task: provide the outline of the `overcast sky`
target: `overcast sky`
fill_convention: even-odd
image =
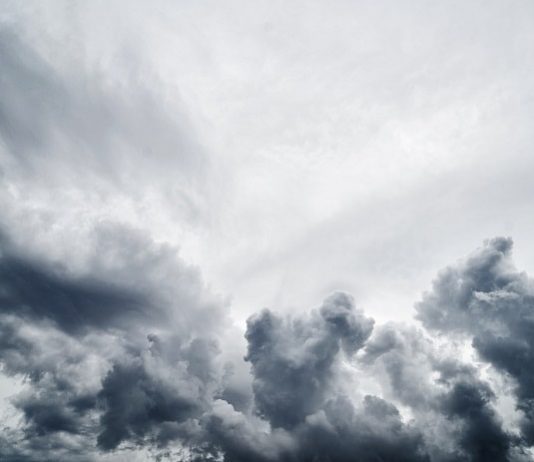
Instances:
[[[19,317],[30,316],[39,328],[26,321],[25,342],[79,342],[80,352],[94,347],[100,362],[90,393],[110,397],[96,388],[113,384],[112,366],[129,351],[125,345],[147,328],[195,334],[206,323],[206,336],[217,337],[225,361],[248,354],[248,362],[236,365],[235,394],[265,378],[262,359],[254,360],[256,327],[268,321],[256,314],[266,307],[280,315],[305,316],[315,335],[330,318],[330,306],[357,306],[355,316],[362,352],[369,335],[366,315],[380,325],[392,321],[448,332],[457,329],[433,320],[446,283],[436,278],[440,269],[457,264],[458,285],[492,252],[511,259],[508,240],[484,241],[499,236],[514,239],[514,264],[521,271],[534,274],[534,129],[534,4],[530,1],[275,1],[79,1],[4,1],[0,7],[0,234],[5,268],[0,273],[4,351],[20,348],[22,340],[13,341]],[[255,387],[254,406],[247,411],[273,428],[288,431],[274,442],[256,442],[266,460],[285,460],[281,454],[297,440],[286,421],[264,403]],[[24,376],[36,381],[23,396],[44,395],[30,368],[6,353],[0,391],[11,404]],[[99,450],[115,449],[114,442],[128,439],[100,432]],[[255,457],[231,451],[219,440],[213,443],[232,461]],[[38,303],[53,305],[74,309],[77,314],[51,314]],[[333,292],[351,294],[352,301],[327,302]],[[243,411],[236,402],[218,396],[217,406],[233,406],[234,412]],[[40,446],[38,457],[73,457],[68,452],[48,453]],[[339,335],[340,352],[353,354],[344,333]],[[518,271],[514,290],[531,290]],[[407,416],[412,402],[391,399]],[[474,338],[483,335],[465,320],[465,332]],[[85,329],[106,331],[95,341]],[[27,424],[35,415],[19,404]],[[65,449],[73,441],[55,440],[55,448]],[[95,305],[115,313],[108,320]],[[279,328],[290,338],[294,333],[290,325]],[[294,415],[315,415],[306,406]],[[89,457],[85,441],[76,451]],[[446,460],[433,449],[431,461]],[[323,307],[308,319],[308,310]]]

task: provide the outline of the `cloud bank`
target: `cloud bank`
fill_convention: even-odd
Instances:
[[[357,307],[350,294],[334,293],[317,308],[304,315],[280,315],[266,308],[248,320],[245,336],[248,347],[243,359],[224,353],[225,346],[237,332],[226,319],[225,302],[210,294],[196,271],[182,262],[173,249],[155,244],[144,235],[122,227],[108,225],[94,234],[107,233],[109,247],[96,257],[91,274],[71,274],[67,270],[23,253],[4,237],[0,265],[0,357],[3,373],[25,381],[20,391],[11,398],[11,405],[18,413],[17,424],[4,426],[1,449],[2,460],[96,460],[142,451],[159,460],[370,461],[529,461],[533,437],[532,355],[533,283],[526,274],[516,271],[511,260],[511,239],[493,238],[465,259],[441,271],[415,308],[422,327],[390,323],[378,325]],[[503,393],[513,401],[513,419],[501,413],[498,402]],[[122,255],[122,260],[106,266],[110,255]],[[235,374],[245,363],[250,374]]]

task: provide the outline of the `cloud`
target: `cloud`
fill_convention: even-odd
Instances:
[[[397,407],[376,396],[366,395],[360,409],[355,409],[348,400],[342,397],[335,398],[328,402],[323,413],[309,418],[306,426],[302,428],[300,438],[300,451],[296,458],[298,460],[313,460],[319,458],[343,461],[357,460],[368,461],[378,460],[425,461],[429,460],[423,441],[421,433],[414,427],[403,422]]]
[[[25,379],[20,391],[11,398],[11,405],[19,414],[19,425],[6,427],[2,456],[7,460],[90,460],[147,450],[154,458],[199,461],[222,459],[231,462],[247,461],[380,460],[447,462],[459,460],[525,461],[530,443],[529,362],[514,363],[518,344],[528,351],[529,293],[531,285],[526,275],[516,271],[510,260],[511,239],[494,238],[467,259],[441,272],[431,289],[416,306],[425,329],[395,323],[377,324],[356,307],[352,297],[342,292],[331,294],[320,306],[306,314],[284,316],[266,309],[248,319],[245,337],[249,346],[244,361],[225,353],[225,345],[235,333],[225,319],[224,304],[210,294],[195,270],[186,266],[172,248],[153,243],[141,233],[118,225],[94,230],[93,256],[80,274],[23,252],[4,237],[1,263],[2,311],[0,318],[0,360],[5,374]],[[505,423],[496,404],[501,390],[483,371],[481,360],[511,379],[521,418],[519,429]],[[460,337],[470,338],[479,362],[463,359]],[[246,363],[251,372],[236,383],[230,376]],[[183,316],[189,306],[195,311],[195,316]],[[228,387],[240,389],[238,398]],[[105,245],[97,245],[103,234]]]
[[[426,333],[412,327],[390,324],[380,327],[374,336],[368,343],[362,360],[384,386],[385,395],[409,410],[424,440],[431,460],[441,461],[456,460],[482,461],[487,460],[521,460],[522,446],[516,434],[505,428],[495,408],[496,396],[489,383],[482,378],[481,370],[470,361],[462,361],[462,351],[453,339],[444,339],[440,342],[433,341]]]
[[[0,262],[0,275],[3,289],[0,298],[0,306],[3,312],[8,313],[16,312],[20,317],[45,318],[54,321],[62,330],[69,331],[96,328],[109,328],[116,324],[120,318],[131,318],[148,314],[141,308],[150,306],[149,301],[144,298],[144,294],[111,286],[105,281],[71,277],[51,268],[42,267],[36,262],[13,256],[4,255]]]
[[[135,74],[125,75],[126,82],[114,82],[94,70],[84,69],[63,69],[58,62],[50,61],[27,39],[27,32],[22,25],[8,27],[3,23],[0,32],[0,63],[4,71],[0,89],[2,100],[0,107],[0,133],[9,162],[4,162],[4,170],[9,164],[13,170],[26,169],[26,176],[38,181],[44,167],[55,179],[67,169],[70,177],[82,182],[84,176],[96,174],[99,180],[107,180],[121,186],[140,186],[147,174],[162,176],[166,169],[172,169],[177,179],[200,174],[206,163],[205,153],[194,138],[192,128],[186,116],[174,110],[172,115],[156,96],[155,89],[135,80]],[[78,65],[84,67],[81,60]]]
[[[354,308],[352,298],[340,292],[326,299],[318,314],[313,312],[310,319],[282,319],[267,310],[249,320],[246,335],[248,342],[248,351],[246,359],[252,363],[253,386],[256,405],[262,416],[277,427],[291,428],[302,422],[304,418],[318,410],[325,400],[334,371],[335,363],[342,349],[351,354],[360,349],[371,333],[373,324],[371,319],[364,317],[362,313]]]
[[[22,413],[21,438],[24,443],[9,442],[21,453],[36,458],[49,458],[89,457],[99,448],[111,450],[124,441],[164,441],[178,431],[175,427],[181,422],[194,427],[194,419],[199,419],[219,389],[225,366],[218,359],[218,344],[227,324],[224,303],[208,292],[195,269],[187,266],[177,257],[175,249],[157,245],[138,231],[108,224],[94,231],[93,247],[96,252],[84,271],[92,274],[76,274],[71,270],[19,251],[8,239],[4,237],[0,263],[1,311],[0,318],[0,358],[4,374],[25,379],[22,389],[12,400],[12,405]],[[46,445],[57,440],[57,449]],[[72,440],[67,448],[61,438]],[[105,235],[105,247],[98,245]]]
[[[509,451],[513,438],[503,430],[501,421],[496,417],[495,413],[489,404],[494,395],[486,384],[474,382],[461,381],[454,384],[451,390],[443,396],[440,403],[441,409],[449,419],[459,419],[461,423],[457,433],[458,445],[461,450],[460,457],[467,457],[474,462],[480,462],[489,460],[504,461],[510,460]]]
[[[417,306],[417,325],[388,322],[402,318],[425,277],[484,233],[530,236],[524,205],[529,205],[531,126],[531,7],[510,8],[494,1],[454,7],[417,4],[416,9],[370,2],[327,4],[219,4],[93,5],[59,3],[43,7],[31,3],[2,9],[0,17],[0,371],[13,390],[0,389],[8,397],[0,409],[0,459],[9,461],[118,461],[157,460],[249,462],[393,461],[428,462],[531,461],[534,443],[533,282],[511,263],[512,239],[498,238],[442,271]],[[205,283],[200,270],[185,261],[200,261],[207,277],[234,298],[232,306]],[[341,287],[355,291],[359,300],[338,290],[311,309],[326,294]],[[253,313],[243,330],[244,313]]]
[[[163,380],[151,371],[147,371],[142,363],[116,364],[104,379],[98,397],[102,401],[105,410],[101,418],[102,429],[97,440],[99,447],[105,450],[115,449],[123,440],[140,438],[146,435],[151,429],[160,427],[165,430],[164,423],[180,423],[197,414],[201,401],[201,397],[191,385],[186,382],[180,382],[176,376],[172,382]]]
[[[200,323],[200,318],[208,312],[212,312],[202,328],[209,328],[210,322],[219,322],[221,311],[218,300],[204,291],[202,280],[197,270],[181,261],[175,248],[166,245],[158,246],[141,231],[110,223],[103,223],[94,229],[86,241],[89,255],[83,269],[73,270],[69,261],[62,265],[26,255],[24,251],[10,239],[4,238],[4,244],[0,260],[0,273],[2,289],[0,296],[0,306],[4,313],[15,313],[20,317],[44,319],[55,322],[62,331],[73,333],[86,329],[122,327],[134,329],[139,324],[156,327],[165,322],[173,322],[175,327],[192,332]]]
[[[119,70],[110,65],[87,62],[82,50],[66,52],[61,60],[53,52],[63,41],[34,41],[28,22],[16,20],[0,22],[0,65],[4,72],[0,84],[0,205],[3,209],[2,226],[15,230],[14,235],[32,234],[37,225],[40,230],[36,240],[44,240],[54,227],[56,232],[91,227],[95,222],[110,219],[147,229],[147,222],[161,221],[163,231],[172,226],[174,232],[197,226],[208,218],[209,187],[212,171],[206,148],[199,142],[187,109],[176,92],[168,97],[161,94],[165,86],[146,66],[144,57],[132,51],[129,62],[136,63],[137,69],[123,68]]]
[[[533,284],[526,274],[517,271],[511,260],[512,240],[508,238],[496,238],[485,242],[484,246],[457,265],[444,270],[434,282],[432,291],[425,294],[422,300],[417,306],[418,316],[427,329],[444,335],[457,333],[464,336],[471,341],[472,346],[482,360],[488,363],[511,379],[515,386],[515,397],[517,401],[517,408],[523,413],[522,436],[529,445],[534,444],[534,418],[533,395],[534,372],[530,366],[533,358],[533,339],[534,327],[532,314],[534,307]]]

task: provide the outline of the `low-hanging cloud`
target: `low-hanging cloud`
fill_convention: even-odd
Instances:
[[[225,344],[235,333],[227,319],[225,302],[210,294],[195,269],[186,267],[172,248],[157,245],[141,233],[127,228],[107,225],[93,233],[106,236],[107,248],[100,247],[83,275],[24,252],[6,238],[2,240],[1,274],[0,358],[4,374],[25,380],[21,389],[10,401],[19,416],[18,425],[5,427],[0,453],[4,460],[91,460],[144,450],[159,460],[292,461],[488,461],[528,461],[532,424],[530,349],[531,281],[511,265],[511,239],[495,238],[461,262],[442,271],[416,308],[423,328],[391,323],[377,324],[357,307],[351,295],[336,292],[308,314],[282,316],[266,309],[248,319],[245,337],[249,348],[242,360],[225,354]],[[497,406],[501,389],[481,370],[488,365],[511,386],[518,421],[506,423]],[[232,375],[241,360],[249,364],[250,374],[239,379],[241,396],[237,399]],[[477,361],[462,359],[457,345],[472,346]]]
[[[106,234],[107,251],[96,254],[91,266],[94,275],[80,274],[22,254],[4,238],[0,262],[1,311],[0,322],[0,358],[5,375],[26,378],[22,391],[12,398],[12,405],[20,411],[22,420],[21,434],[11,443],[12,449],[35,459],[85,457],[99,448],[106,450],[115,449],[122,441],[164,441],[182,430],[176,427],[180,422],[192,427],[218,391],[216,376],[223,374],[214,363],[218,354],[218,329],[225,329],[225,303],[206,291],[197,272],[180,261],[172,248],[156,245],[140,233],[121,227],[107,225],[95,232],[97,241]]]
[[[517,408],[522,413],[521,426],[521,436],[527,446],[534,444],[534,372],[531,367],[533,358],[534,336],[534,309],[533,284],[526,274],[516,270],[511,260],[512,239],[496,238],[485,243],[484,247],[459,265],[443,271],[433,284],[433,290],[425,295],[422,301],[417,305],[418,317],[427,329],[444,335],[457,333],[466,337],[481,359],[491,365],[511,380],[514,388]]]
[[[251,363],[254,378],[253,385],[256,406],[261,415],[276,427],[293,428],[319,409],[326,399],[329,389],[330,381],[334,380],[335,364],[342,349],[351,354],[361,348],[371,333],[373,322],[354,309],[352,300],[346,294],[335,294],[326,300],[318,313],[314,312],[309,319],[282,319],[267,310],[249,320],[246,335],[248,343],[248,353],[245,359]]]

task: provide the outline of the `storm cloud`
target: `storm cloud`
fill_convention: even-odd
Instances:
[[[528,462],[534,458],[534,279],[514,266],[512,237],[484,237],[514,235],[524,268],[532,261],[530,210],[532,158],[532,6],[525,2],[373,2],[169,2],[87,3],[58,1],[0,5],[0,460],[8,462],[214,462]]]
[[[532,430],[534,417],[532,404],[534,397],[532,361],[533,357],[533,315],[534,309],[533,282],[527,275],[516,270],[511,259],[512,240],[508,238],[495,238],[486,242],[483,247],[459,265],[445,269],[434,282],[432,291],[428,292],[417,306],[418,316],[426,328],[441,334],[452,334],[457,333],[466,337],[481,359],[488,363],[511,379],[515,391],[516,405],[522,416],[521,429],[522,437],[529,446],[534,442]]]
[[[424,328],[392,323],[377,324],[362,312],[348,293],[334,293],[309,314],[281,315],[266,309],[249,318],[245,335],[249,349],[241,360],[224,354],[225,339],[235,331],[224,323],[224,303],[201,304],[207,290],[197,281],[198,295],[186,294],[196,313],[203,310],[221,319],[217,324],[204,323],[203,318],[172,317],[172,302],[181,298],[165,296],[166,282],[161,278],[160,295],[154,283],[130,284],[137,268],[163,266],[174,268],[174,278],[186,271],[177,256],[167,258],[168,252],[144,240],[144,248],[153,248],[143,262],[127,265],[115,277],[69,275],[48,263],[16,254],[16,250],[5,243],[1,265],[2,304],[0,357],[4,373],[26,380],[22,390],[11,399],[12,407],[20,412],[20,423],[4,435],[2,454],[5,460],[97,460],[100,456],[147,449],[153,456],[170,460],[283,461],[348,460],[445,461],[525,461],[532,441],[528,322],[532,310],[529,278],[512,267],[510,239],[495,238],[455,266],[444,269],[416,307]],[[481,371],[485,364],[510,382],[520,419],[506,426],[496,403],[501,389]],[[248,364],[250,374],[240,386],[249,397],[240,407],[228,397],[231,372],[240,360]],[[458,334],[470,342],[479,359],[475,362],[458,358]],[[119,243],[133,231],[115,228]],[[523,356],[516,356],[520,344]]]
[[[329,390],[329,381],[334,379],[335,365],[341,350],[351,354],[361,348],[371,333],[373,322],[354,309],[351,298],[342,293],[333,295],[326,300],[318,313],[313,313],[310,319],[282,319],[267,310],[249,320],[246,335],[248,343],[248,353],[245,359],[251,363],[254,378],[253,385],[256,405],[263,417],[276,427],[291,428],[299,424],[309,415],[317,411],[325,401]]]
[[[107,256],[100,253],[92,264],[100,269],[94,276],[70,274],[68,270],[26,255],[18,255],[16,248],[4,240],[0,265],[2,296],[0,357],[5,374],[25,379],[24,387],[12,400],[12,405],[22,413],[22,444],[12,442],[13,449],[36,459],[62,457],[62,450],[88,458],[88,448],[114,449],[123,441],[165,440],[181,430],[175,427],[181,423],[193,426],[218,390],[217,380],[222,373],[215,361],[218,354],[218,329],[225,329],[224,303],[205,291],[197,273],[179,260],[173,250],[153,244],[139,232],[108,225],[94,234],[106,233],[108,246],[113,240],[109,235],[115,235],[117,247],[108,247]],[[62,436],[72,439],[68,451],[60,442],[55,449],[49,444]],[[107,267],[106,258],[114,255],[112,268]]]

